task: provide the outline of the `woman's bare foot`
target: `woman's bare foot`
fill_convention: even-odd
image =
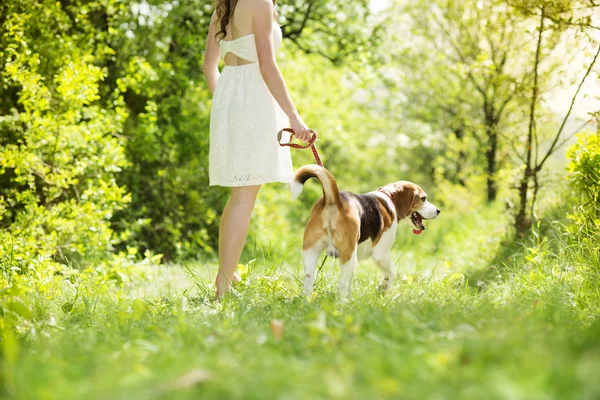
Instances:
[[[218,274],[215,281],[216,291],[216,298],[219,299],[223,297],[227,293],[228,293],[231,288],[232,284],[236,284],[242,281],[240,276],[236,273],[234,273],[231,279],[231,282],[227,282],[227,280],[220,274]]]
[[[230,285],[226,278],[220,273],[218,273],[215,281],[216,291],[216,296],[217,300],[223,297],[230,289]]]

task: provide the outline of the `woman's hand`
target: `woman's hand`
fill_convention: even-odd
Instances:
[[[309,128],[299,115],[296,114],[290,119],[291,127],[294,132],[294,136],[300,140],[307,142],[311,139],[311,134]]]

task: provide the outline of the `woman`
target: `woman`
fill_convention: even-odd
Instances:
[[[282,33],[275,21],[274,0],[217,0],[215,10],[210,22],[203,70],[213,97],[211,113],[209,170],[210,185],[230,186],[233,190],[222,214],[219,230],[219,269],[216,280],[217,298],[229,291],[231,282],[240,280],[235,271],[247,236],[251,214],[257,194],[262,184],[273,182],[292,182],[293,172],[289,148],[283,148],[278,145],[276,136],[278,131],[287,125],[286,115],[296,137],[307,142],[309,138],[309,129],[297,112],[275,60],[275,51],[282,41]],[[217,67],[220,57],[224,59],[225,66],[221,75]]]

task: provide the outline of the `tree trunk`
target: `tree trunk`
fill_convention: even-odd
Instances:
[[[487,201],[492,202],[496,200],[497,196],[496,167],[497,169],[497,148],[498,144],[497,125],[497,121],[492,117],[486,117],[486,128],[488,132],[489,146],[486,152],[487,164]]]
[[[464,187],[466,186],[466,182],[461,176],[463,168],[467,158],[466,152],[462,148],[464,136],[464,127],[459,128],[455,129],[455,136],[458,142],[461,147],[458,153],[458,156],[456,161],[455,170],[455,178],[458,184]]]
[[[528,199],[529,180],[534,177],[536,183],[535,196],[538,190],[537,179],[538,169],[532,167],[532,155],[533,151],[532,146],[535,133],[535,112],[538,95],[538,70],[540,62],[542,43],[542,36],[544,28],[545,11],[542,6],[536,51],[534,69],[534,79],[530,109],[530,115],[528,131],[528,135],[526,143],[526,163],[519,189],[520,203],[519,210],[515,219],[515,227],[517,232],[521,233],[527,230],[531,224],[528,220],[526,214]]]
[[[518,232],[523,232],[528,229],[529,224],[526,220],[526,213],[528,197],[529,182],[529,178],[531,174],[531,169],[529,165],[527,165],[520,183],[519,190],[519,197],[520,199],[519,210],[515,218],[515,227]],[[531,152],[529,145],[528,156]]]

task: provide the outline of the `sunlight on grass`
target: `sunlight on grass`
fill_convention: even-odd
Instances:
[[[391,291],[383,296],[375,291],[379,276],[374,266],[360,264],[352,298],[341,302],[336,295],[338,268],[325,261],[312,301],[301,298],[300,260],[293,249],[283,256],[254,249],[254,259],[245,268],[243,281],[219,304],[213,301],[215,265],[201,264],[165,267],[143,266],[119,287],[101,289],[82,282],[79,287],[64,291],[66,297],[34,301],[35,325],[21,327],[27,338],[5,378],[8,390],[24,398],[125,398],[129,399],[218,397],[223,398],[406,398],[594,398],[600,395],[598,337],[600,329],[597,319],[600,301],[597,284],[589,281],[598,274],[598,259],[590,263],[590,250],[570,246],[555,228],[536,237],[493,273],[478,276],[479,284],[470,281],[468,269],[485,270],[499,249],[500,239],[480,242],[477,238],[502,222],[502,215],[491,209],[483,212],[486,222],[464,215],[461,224],[451,223],[461,216],[451,216],[428,227],[427,236],[413,237],[400,233],[395,249],[401,275]],[[71,310],[65,311],[60,306],[76,292],[80,293]],[[436,269],[436,257],[452,267]]]

